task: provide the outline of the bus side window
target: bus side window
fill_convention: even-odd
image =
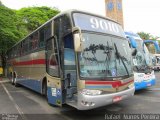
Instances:
[[[60,22],[61,24],[61,20],[62,19],[58,18],[54,21],[54,35],[56,38],[58,42],[58,44],[59,46],[61,42],[61,38],[62,28]]]
[[[46,49],[47,53],[46,51],[47,66],[47,70],[46,68],[48,74],[55,77],[59,77],[59,69],[58,60],[56,56],[57,56],[57,54],[53,49],[53,45],[52,40],[48,40],[50,41],[47,41]]]
[[[35,33],[28,38],[30,38],[29,41],[29,48],[30,52],[32,50],[34,50],[38,48],[38,33]]]
[[[51,23],[48,23],[45,28],[44,35],[44,40],[46,40],[51,37]]]
[[[39,47],[42,48],[44,47],[44,28],[40,30],[39,33]]]
[[[22,53],[23,55],[27,53],[29,50],[29,38],[26,38],[22,43]]]
[[[49,38],[51,37],[51,22],[49,23],[45,26],[44,25],[43,30],[42,28],[39,32],[40,35],[38,36],[40,37],[39,40],[39,47],[42,48],[45,46],[45,41]]]
[[[20,56],[21,54],[21,43],[18,43],[17,48],[18,52],[17,50],[17,56]]]
[[[75,55],[74,51],[73,38],[72,34],[70,34],[64,37],[64,61],[65,69],[68,70],[75,70],[76,69],[75,66]]]
[[[23,54],[23,42],[20,42],[20,56],[24,55]]]
[[[73,34],[71,33],[69,34],[67,34],[64,38],[64,67],[65,87],[67,90],[67,98],[71,98],[73,95],[73,94],[77,93],[77,77],[76,70],[75,55],[73,40]]]
[[[54,20],[54,34],[56,37],[59,45],[61,46],[63,37],[64,37],[64,35],[68,33],[71,28],[71,25],[68,17],[66,16],[62,16]]]

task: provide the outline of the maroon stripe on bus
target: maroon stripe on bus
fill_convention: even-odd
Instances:
[[[37,60],[32,60],[19,62],[15,62],[12,64],[18,66],[21,65],[35,65],[42,64],[46,64],[46,63],[45,59],[35,59]]]
[[[133,82],[133,80],[130,80],[130,81],[123,83],[120,81],[85,81],[85,84],[88,85],[113,85],[111,86],[115,88],[118,87],[123,86],[131,82]]]

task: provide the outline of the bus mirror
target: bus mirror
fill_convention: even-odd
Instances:
[[[80,52],[81,50],[81,41],[80,34],[79,33],[75,33],[74,36],[74,44],[75,50],[76,52]]]
[[[74,43],[75,51],[77,52],[81,52],[82,51],[82,47],[81,34],[81,29],[78,27],[73,27],[72,30],[74,38]]]
[[[137,44],[134,38],[129,36],[126,37],[128,38],[132,48],[137,48]]]
[[[73,27],[72,30],[73,33],[77,32],[81,34],[81,31],[79,27]]]

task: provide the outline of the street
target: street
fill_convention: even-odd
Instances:
[[[150,114],[159,114],[160,112],[160,81],[160,73],[157,72],[156,75],[157,80],[156,81],[156,85],[143,90],[137,91],[134,96],[128,99],[119,102],[114,104],[92,110],[84,111],[79,111],[67,105],[64,105],[63,108],[58,107],[49,105],[44,97],[41,95],[24,87],[15,87],[9,82],[0,82],[0,120],[2,119],[2,120],[7,116],[13,118],[14,117],[18,119],[19,120],[36,120],[34,119],[41,120],[50,120],[48,119],[57,120],[90,120],[105,120],[105,115],[114,113],[115,114],[121,114],[119,113],[127,114],[131,113],[132,114]],[[16,115],[14,116],[8,116],[9,115]]]

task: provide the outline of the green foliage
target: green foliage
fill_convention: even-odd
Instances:
[[[152,40],[158,40],[160,37],[151,35],[150,38]]]
[[[2,67],[5,68],[5,62],[6,64],[5,58],[5,54],[8,49],[13,45],[21,38],[25,35],[24,34],[22,31],[19,31],[17,26],[18,22],[16,21],[18,21],[15,11],[12,10],[4,6],[5,5],[0,5],[0,54],[2,61]]]
[[[160,37],[151,35],[150,33],[140,32],[136,34],[140,34],[138,35],[144,40],[157,40],[159,37],[160,39]],[[155,52],[155,48],[153,44],[149,43],[145,43],[145,44],[150,52],[154,54]],[[158,40],[158,42],[159,42],[159,41]]]
[[[44,7],[46,6],[40,7],[33,7],[23,8],[19,10],[13,10],[6,7],[0,2],[0,55],[2,58],[2,63],[3,69],[5,66],[5,62],[6,64],[5,58],[5,54],[7,50],[17,42],[20,40],[29,33],[31,32],[41,25],[54,16],[60,12],[60,11],[54,8]]]
[[[136,33],[144,40],[149,40],[150,38],[150,33],[140,32]]]
[[[23,33],[20,31],[18,31],[17,26],[17,20],[16,13],[12,10],[4,6],[0,6],[0,12],[1,10],[0,15],[0,54],[5,53],[7,49],[17,42],[20,39],[18,38],[22,38],[23,37]]]
[[[151,35],[150,33],[140,32],[136,33],[144,40],[158,40],[160,37]]]
[[[1,1],[0,2],[0,6],[2,6],[3,5]]]
[[[51,8],[43,6],[41,7],[33,7],[23,8],[19,10],[16,11],[17,15],[18,15],[19,19],[23,21],[19,26],[25,26],[27,28],[28,32],[30,32],[34,30],[44,23],[51,18],[59,13],[60,11],[54,8]]]

